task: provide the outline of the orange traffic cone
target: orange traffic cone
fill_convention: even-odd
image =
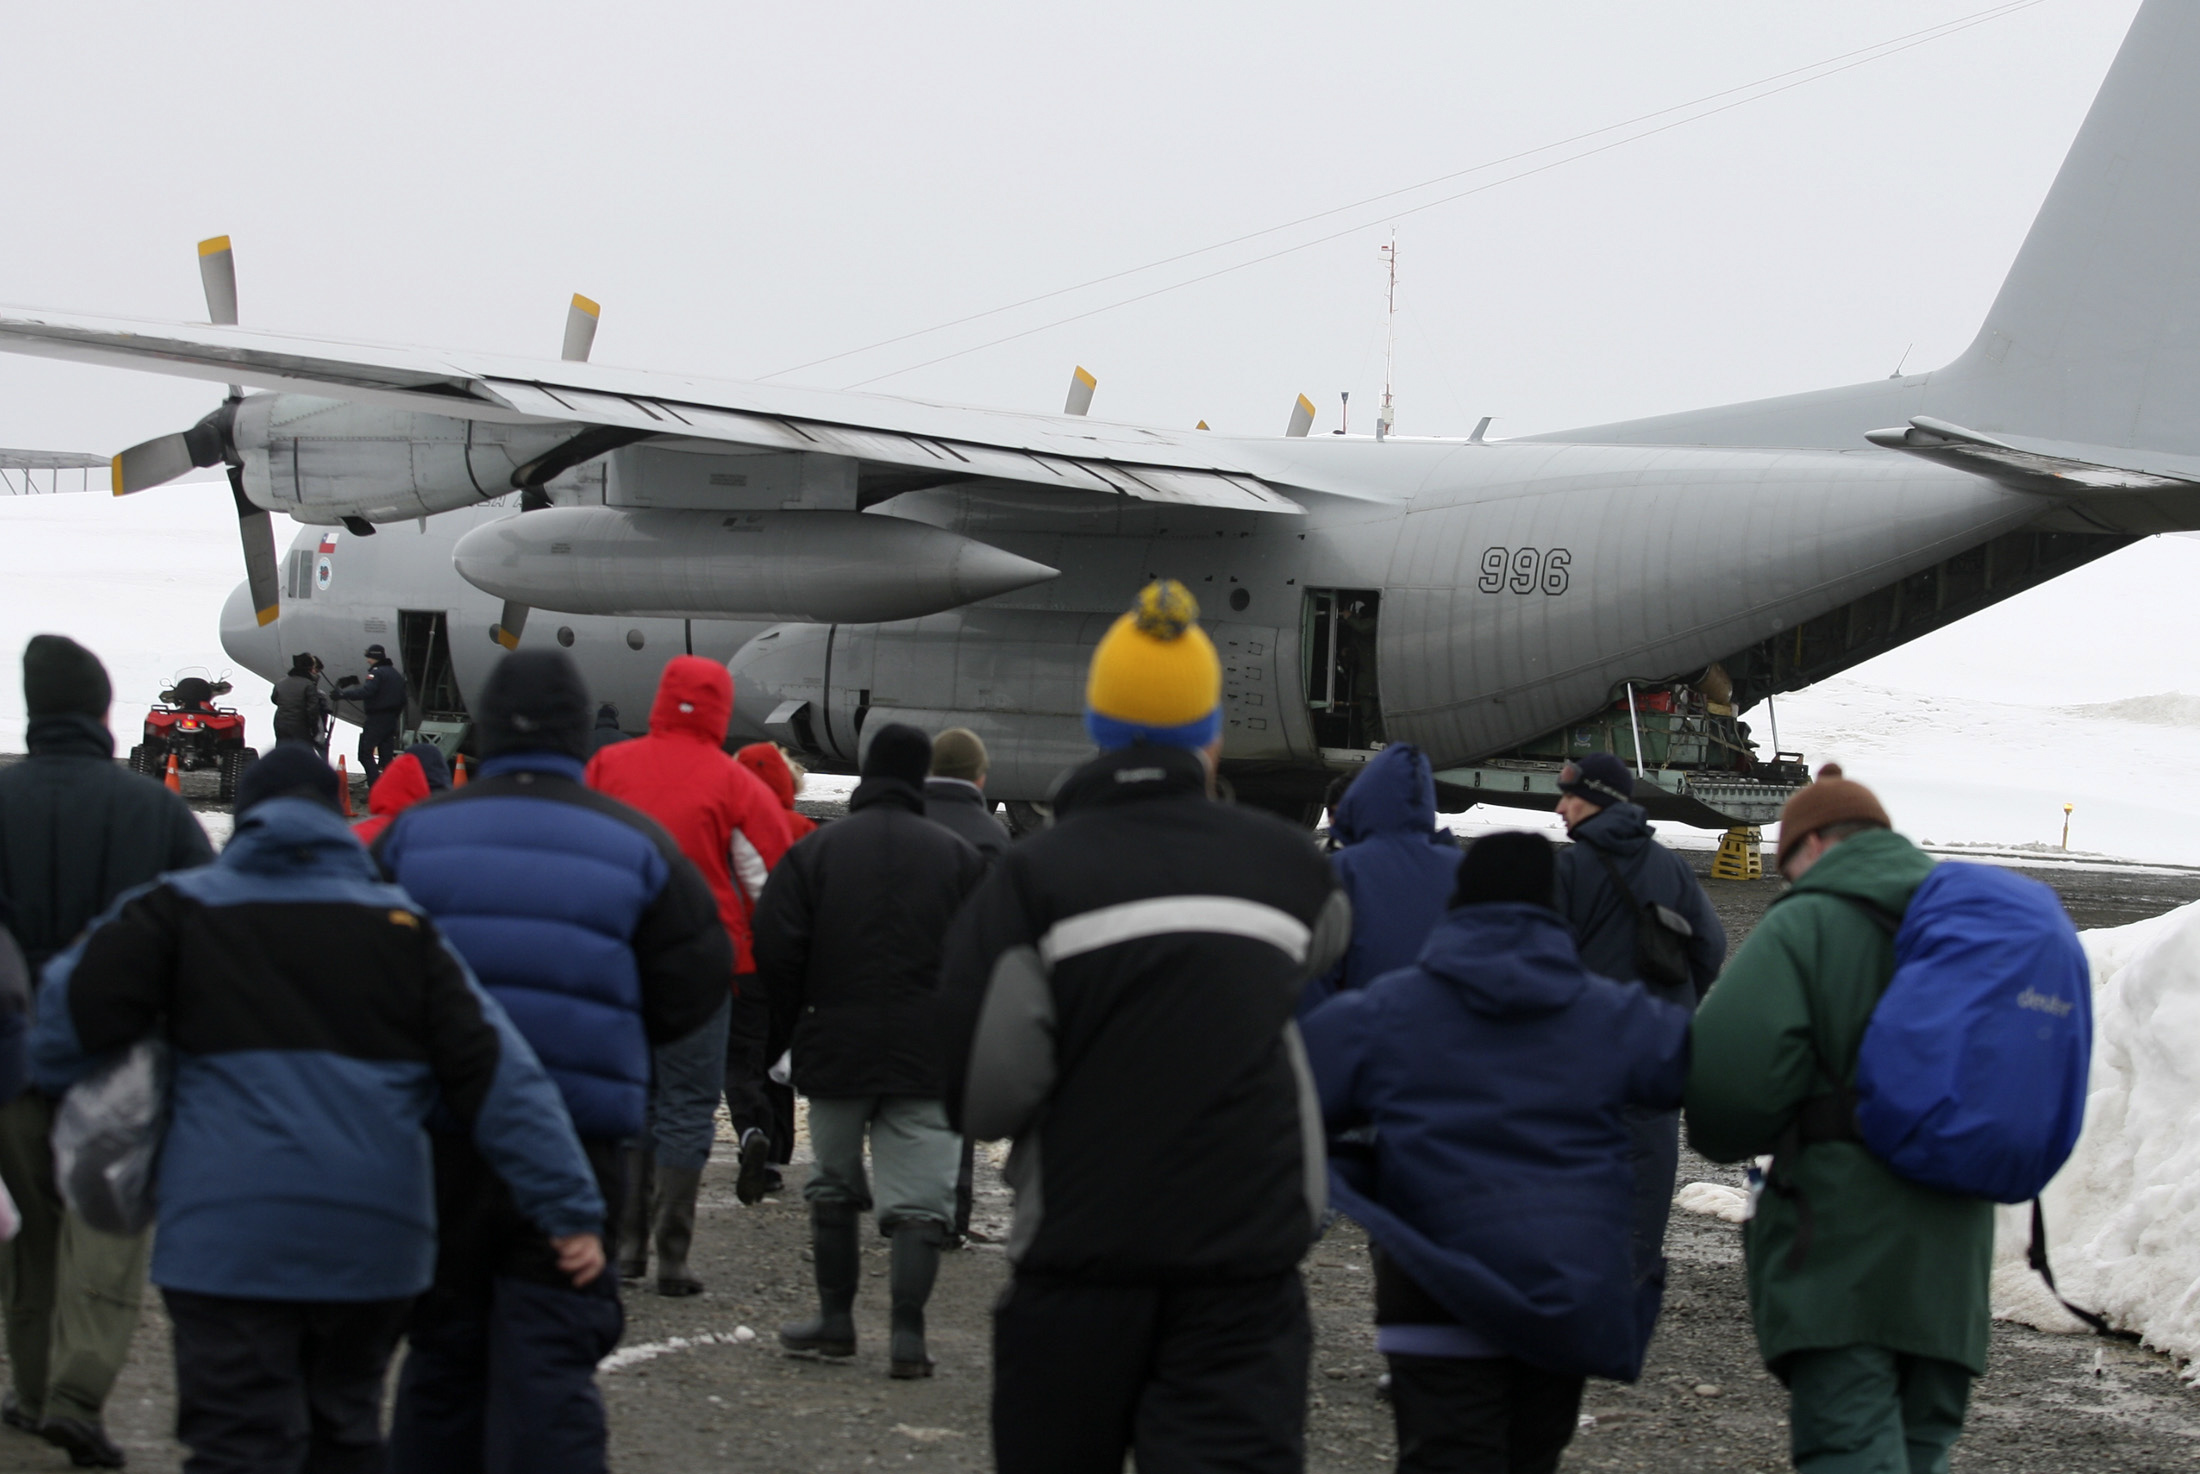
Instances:
[[[170,753],[167,759],[165,779],[165,786],[170,790],[180,794],[181,788],[177,754]]]
[[[462,753],[456,756],[452,779],[453,788],[466,786],[468,780],[466,760]]]
[[[352,802],[348,770],[345,757],[340,754],[338,758],[338,771],[341,801],[341,810],[344,817],[350,819],[355,817],[355,811]]]

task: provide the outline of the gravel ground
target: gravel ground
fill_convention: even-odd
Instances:
[[[832,1364],[781,1355],[772,1332],[811,1308],[801,1164],[789,1172],[789,1191],[749,1209],[734,1201],[731,1169],[715,1162],[706,1178],[696,1268],[710,1290],[696,1299],[666,1300],[642,1288],[629,1294],[627,1338],[601,1379],[610,1414],[614,1467],[624,1470],[856,1471],[892,1466],[949,1471],[988,1469],[988,1313],[1008,1270],[997,1243],[945,1256],[930,1315],[935,1378],[899,1384],[886,1377],[885,1241],[866,1235],[866,1279],[857,1310],[862,1349],[851,1364]],[[1587,1422],[1566,1458],[1566,1467],[1663,1473],[1786,1469],[1784,1394],[1757,1363],[1747,1313],[1737,1227],[1676,1211],[1669,1247],[1672,1267],[1664,1317],[1639,1384],[1591,1383],[1583,1404]],[[2182,1384],[2166,1359],[2125,1345],[1996,1325],[1991,1374],[1977,1386],[1970,1426],[1953,1465],[1962,1472],[2178,1471],[2200,1468],[2200,1392]],[[1365,1236],[1345,1221],[1312,1250],[1304,1269],[1317,1332],[1308,1423],[1310,1470],[1336,1471],[1386,1468],[1395,1456],[1388,1405],[1378,1399]],[[139,1470],[179,1469],[165,1318],[149,1298],[131,1363],[109,1407],[109,1426]],[[2080,926],[2116,925],[2200,898],[2200,873],[2055,870],[2036,872],[2060,891]],[[1712,886],[1718,910],[1738,943],[1779,890],[1773,881]],[[994,1156],[980,1152],[978,1228],[999,1238],[1011,1207]],[[0,1472],[66,1468],[64,1457],[33,1439],[0,1428]],[[1740,1174],[1684,1155],[1682,1179],[1741,1185]]]

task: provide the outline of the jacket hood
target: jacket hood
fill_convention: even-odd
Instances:
[[[699,657],[682,655],[669,661],[662,675],[650,716],[650,731],[653,736],[682,736],[706,742],[715,747],[723,744],[733,707],[733,689],[730,673],[724,665]]]
[[[756,743],[741,748],[735,755],[738,762],[761,780],[773,794],[783,809],[790,811],[794,809],[795,795],[793,776],[777,747],[770,743]]]
[[[1451,909],[1431,934],[1420,955],[1419,966],[1450,984],[1467,1007],[1478,1013],[1499,1017],[1552,1012],[1569,1004],[1584,990],[1588,978],[1569,929],[1555,911],[1529,903],[1496,903]]]
[[[1655,831],[1648,821],[1646,809],[1635,803],[1620,803],[1607,806],[1569,831],[1569,838],[1578,843],[1584,843],[1618,858],[1634,856],[1650,843]]]
[[[397,757],[380,775],[369,793],[369,813],[376,816],[393,816],[428,796],[431,790],[426,773],[419,758],[408,752]]]
[[[1821,892],[1858,898],[1897,914],[1905,911],[1913,894],[1937,862],[1904,837],[1892,831],[1874,830],[1857,834],[1830,847],[1788,892],[1789,896]]]
[[[1436,798],[1432,771],[1424,754],[1413,744],[1399,743],[1386,747],[1369,762],[1338,803],[1333,816],[1337,836],[1348,845],[1383,834],[1433,834],[1436,828]]]
[[[84,756],[112,758],[114,750],[114,741],[105,721],[72,712],[33,717],[26,726],[26,748],[32,756]]]
[[[380,880],[378,870],[341,815],[316,800],[300,797],[277,797],[256,804],[237,820],[233,835],[217,860],[220,866],[255,872],[315,872],[336,877]]]

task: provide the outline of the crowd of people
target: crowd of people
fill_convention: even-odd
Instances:
[[[152,1281],[173,1326],[179,1434],[193,1470],[601,1470],[607,1445],[595,1368],[623,1333],[622,1284],[693,1296],[698,1194],[725,1109],[741,1202],[781,1187],[805,1097],[814,1314],[778,1331],[791,1355],[853,1357],[865,1219],[889,1241],[890,1376],[931,1376],[924,1317],[942,1255],[971,1236],[972,1140],[1010,1139],[1010,1280],[994,1312],[992,1453],[1002,1471],[1302,1470],[1312,1332],[1299,1262],[1342,1212],[1369,1237],[1401,1470],[1551,1471],[1574,1435],[1585,1378],[1637,1378],[1660,1311],[1680,1130],[1720,1162],[1781,1152],[1788,1175],[1748,1223],[1749,1292],[1765,1364],[1788,1385],[1798,1469],[1943,1471],[1986,1351],[1987,1203],[1904,1181],[1853,1139],[1795,1140],[1798,1112],[1849,1077],[1893,944],[1853,900],[1898,915],[1931,868],[1865,788],[1830,772],[1790,801],[1777,859],[1792,887],[1735,956],[1690,866],[1655,841],[1624,763],[1589,754],[1560,775],[1567,847],[1518,831],[1460,845],[1438,825],[1431,764],[1407,743],[1381,749],[1334,804],[1329,855],[1283,819],[1220,800],[1222,667],[1186,589],[1149,585],[1092,652],[1085,728],[1099,754],[1058,785],[1051,827],[1012,843],[986,796],[987,752],[970,731],[873,725],[845,817],[820,825],[795,811],[801,771],[768,742],[728,751],[733,687],[724,665],[682,655],[666,665],[644,736],[628,736],[556,649],[506,654],[476,695],[473,776],[458,786],[433,744],[396,753],[385,659],[366,683],[371,815],[357,824],[301,713],[238,786],[234,833],[217,858],[182,798],[112,762],[106,673],[89,650],[43,634],[24,653],[30,757],[0,773],[0,1171],[21,1223],[0,1254],[10,1386],[0,1416],[96,1468],[125,1464],[101,1419]],[[152,1232],[102,1233],[67,1201],[48,1140],[59,1101],[117,1051],[150,1039],[174,1058]],[[385,1383],[399,1342],[407,1348],[384,1435]]]

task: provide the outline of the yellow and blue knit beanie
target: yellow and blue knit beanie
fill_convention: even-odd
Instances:
[[[1134,607],[1115,622],[1096,647],[1088,675],[1085,724],[1088,734],[1104,751],[1140,743],[1191,748],[1202,748],[1218,739],[1221,729],[1221,666],[1213,644],[1197,623],[1199,609],[1191,593],[1175,580],[1163,579],[1143,588]]]

